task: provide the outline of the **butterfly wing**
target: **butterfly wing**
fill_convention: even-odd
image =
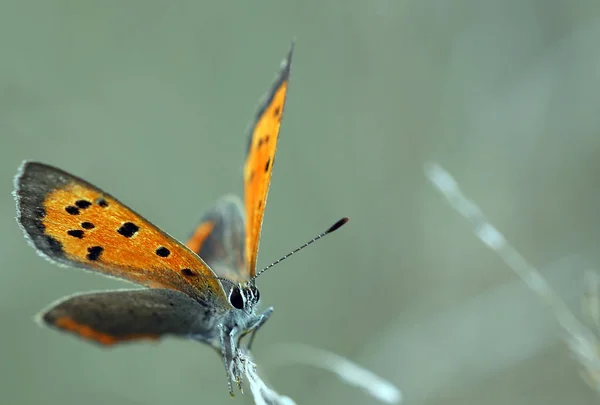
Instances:
[[[204,318],[210,322],[213,318],[206,316],[210,310],[203,306],[197,301],[185,294],[175,290],[165,289],[144,289],[140,290],[126,290],[79,294],[66,298],[54,304],[39,315],[40,321],[53,328],[71,333],[81,338],[103,345],[113,345],[118,343],[145,340],[155,340],[168,335],[187,338],[201,337],[210,341],[216,329],[214,325],[203,323]]]
[[[256,272],[256,263],[263,218],[271,177],[280,127],[286,96],[293,50],[293,45],[283,63],[282,68],[275,82],[258,112],[250,131],[244,170],[244,201],[246,216],[246,241],[245,246],[247,265],[245,277],[249,278],[254,276]]]
[[[246,268],[244,256],[245,219],[241,200],[236,195],[227,195],[218,200],[212,208],[203,216],[194,232],[185,244],[202,258],[218,276],[237,282],[243,282]]]
[[[141,285],[179,290],[200,302],[209,303],[216,307],[228,305],[223,289],[212,270],[192,251],[108,194],[81,179],[54,167],[35,162],[24,162],[15,180],[15,195],[19,222],[25,234],[37,251],[47,258],[60,264],[78,267],[125,279]]]

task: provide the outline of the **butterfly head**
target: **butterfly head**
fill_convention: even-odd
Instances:
[[[324,232],[309,241],[258,272],[246,282],[233,285],[228,296],[229,303],[235,308],[239,310],[242,310],[247,313],[253,313],[255,308],[259,301],[260,297],[259,290],[256,288],[255,283],[256,278],[272,267],[313,243],[326,235],[335,231],[348,222],[348,218],[344,217],[338,221]],[[230,280],[218,278],[222,280],[233,284]]]
[[[241,283],[233,286],[230,292],[228,299],[230,304],[235,308],[247,312],[252,312],[258,303],[260,298],[260,293],[256,286],[252,283]]]

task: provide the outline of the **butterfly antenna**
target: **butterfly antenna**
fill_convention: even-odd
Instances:
[[[253,281],[259,276],[267,270],[273,267],[289,257],[310,245],[325,236],[337,230],[347,223],[349,219],[348,217],[344,217],[335,223],[324,232],[315,237],[282,257],[261,270],[250,280]]]

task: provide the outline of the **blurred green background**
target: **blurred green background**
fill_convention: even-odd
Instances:
[[[275,389],[302,404],[370,404],[376,401],[324,372],[299,366],[278,366],[272,350],[278,343],[301,342],[342,354],[399,385],[408,404],[589,404],[599,399],[582,380],[551,313],[525,288],[509,268],[473,236],[470,226],[444,202],[423,176],[423,163],[432,159],[447,168],[513,244],[546,275],[558,292],[577,310],[585,268],[600,268],[600,113],[600,2],[581,0],[480,0],[164,1],[0,0],[0,387],[1,404],[229,404],[222,362],[214,352],[198,343],[174,340],[104,350],[34,324],[32,316],[57,298],[77,292],[128,286],[124,283],[75,270],[59,268],[41,259],[25,242],[13,216],[12,179],[22,159],[42,160],[74,173],[108,191],[177,238],[186,238],[204,211],[223,193],[240,192],[246,128],[293,38],[297,39],[288,97],[259,256],[261,268],[347,214],[352,220],[343,230],[285,262],[259,280],[263,305],[274,305],[275,314],[258,335],[255,350],[261,372]],[[236,403],[253,403],[248,395],[235,397]]]

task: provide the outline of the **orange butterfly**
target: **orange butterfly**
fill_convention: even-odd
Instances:
[[[258,245],[287,89],[292,55],[292,47],[274,84],[251,127],[244,171],[244,204],[235,196],[224,197],[207,213],[185,246],[104,191],[77,177],[51,166],[35,162],[24,162],[15,179],[15,193],[19,223],[26,237],[39,254],[58,264],[79,267],[119,278],[152,288],[79,294],[61,300],[39,315],[43,323],[103,345],[146,339],[157,339],[167,335],[189,338],[209,344],[221,353],[228,376],[230,394],[234,380],[241,386],[242,376],[235,360],[239,354],[241,338],[251,333],[248,349],[256,332],[272,314],[272,307],[258,314],[259,292],[255,285]],[[344,218],[319,236],[297,249],[293,253],[343,225],[348,219]]]

